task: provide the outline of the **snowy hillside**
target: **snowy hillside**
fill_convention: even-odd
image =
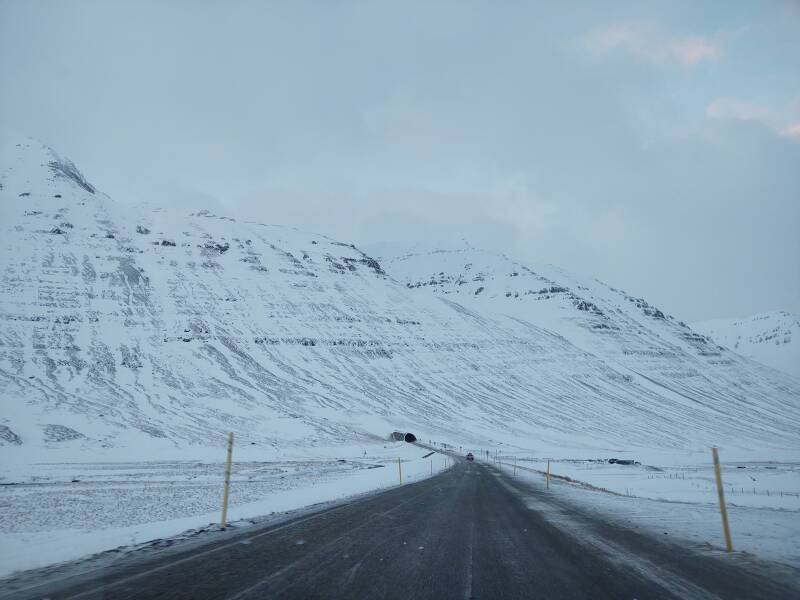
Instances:
[[[650,405],[653,411],[671,411],[674,402],[690,413],[705,407],[710,418],[725,418],[749,404],[752,416],[774,399],[781,398],[784,409],[794,414],[800,402],[795,382],[758,364],[744,360],[642,298],[595,280],[582,279],[551,265],[526,265],[505,256],[477,249],[465,241],[460,247],[447,249],[413,249],[404,251],[388,246],[370,248],[388,271],[410,289],[423,295],[450,299],[485,315],[514,318],[557,333],[572,345],[598,358],[629,382],[634,383],[659,398]]]
[[[740,319],[717,319],[691,324],[694,329],[712,338],[718,343],[742,355],[800,378],[800,315],[779,311],[753,315]]]
[[[730,353],[640,299],[596,282],[579,282],[553,268],[532,270],[509,260],[470,249],[404,257],[380,263],[353,246],[310,233],[219,216],[199,209],[191,214],[136,210],[117,204],[90,184],[72,163],[38,143],[7,142],[0,153],[0,398],[0,452],[73,452],[123,449],[127,458],[176,448],[221,446],[226,430],[236,431],[238,443],[273,448],[309,448],[382,439],[393,429],[414,431],[421,438],[524,441],[540,447],[704,449],[714,442],[742,449],[798,449],[800,383]]]
[[[696,374],[692,370],[711,364],[725,374],[735,358],[714,343],[643,299],[595,280],[581,279],[551,265],[526,265],[504,256],[474,248],[465,242],[461,248],[414,251],[378,257],[392,274],[399,278],[409,289],[426,292],[464,304],[487,314],[514,316],[557,332],[577,346],[621,367],[642,373],[663,370],[676,380]]]

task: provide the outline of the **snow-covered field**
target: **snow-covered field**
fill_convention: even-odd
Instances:
[[[0,481],[0,502],[4,517],[0,524],[0,577],[18,570],[40,567],[121,546],[130,546],[218,523],[220,516],[224,462],[161,461],[155,462],[50,463],[3,469]],[[339,448],[335,454],[338,458],[300,458],[265,461],[234,461],[230,492],[229,520],[233,521],[252,518],[338,500],[353,495],[399,485],[398,457],[404,482],[416,481],[447,468],[448,460],[438,452],[426,458],[427,450],[400,441],[381,445]]]
[[[733,469],[725,470],[723,487],[728,505],[772,508],[800,511],[800,465],[796,463],[744,463]],[[626,485],[629,494],[652,498],[681,501],[714,502],[717,494],[712,467],[699,467],[679,466],[671,469],[665,469],[660,473],[651,473],[647,478],[639,477],[636,487]],[[621,488],[621,481],[613,487]]]
[[[713,469],[709,461],[672,465],[621,465],[598,461],[554,458],[550,462],[551,473],[550,488],[553,494],[598,511],[607,520],[647,530],[659,535],[670,535],[704,547],[725,548]],[[760,558],[800,566],[800,463],[739,463],[723,463],[722,472],[734,549],[750,553]],[[514,469],[514,457],[502,456],[499,464],[490,459],[488,463],[539,487],[545,486],[546,459],[518,457]],[[538,504],[535,509],[547,511],[547,506]],[[574,481],[566,481],[556,476],[566,477]]]
[[[644,497],[658,500],[684,502],[717,502],[717,495],[713,469],[710,464],[691,464],[668,466],[610,464],[604,459],[587,460],[564,459],[551,461],[551,473],[563,476],[622,495]],[[726,497],[729,504],[800,511],[800,463],[739,462],[734,465],[726,465],[723,478]],[[547,460],[518,457],[517,464],[522,467],[527,467],[542,471],[546,470]],[[501,459],[508,464],[513,463],[513,458],[505,456]]]

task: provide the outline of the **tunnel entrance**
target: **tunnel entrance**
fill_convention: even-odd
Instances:
[[[410,443],[416,442],[417,440],[416,436],[412,433],[405,433],[396,431],[391,433],[388,439],[398,441],[404,441]]]

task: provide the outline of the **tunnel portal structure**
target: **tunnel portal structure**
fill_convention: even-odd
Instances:
[[[395,431],[390,435],[390,439],[396,441],[404,441],[409,443],[413,443],[417,441],[416,437],[413,433],[407,432],[401,432]]]

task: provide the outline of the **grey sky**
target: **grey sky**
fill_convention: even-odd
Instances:
[[[53,2],[0,0],[0,127],[37,138],[71,157],[94,183],[119,201],[212,208],[237,216],[307,228],[362,245],[380,241],[468,240],[525,260],[549,262],[599,278],[644,296],[687,321],[777,309],[800,311],[800,4],[796,2],[341,2]]]

